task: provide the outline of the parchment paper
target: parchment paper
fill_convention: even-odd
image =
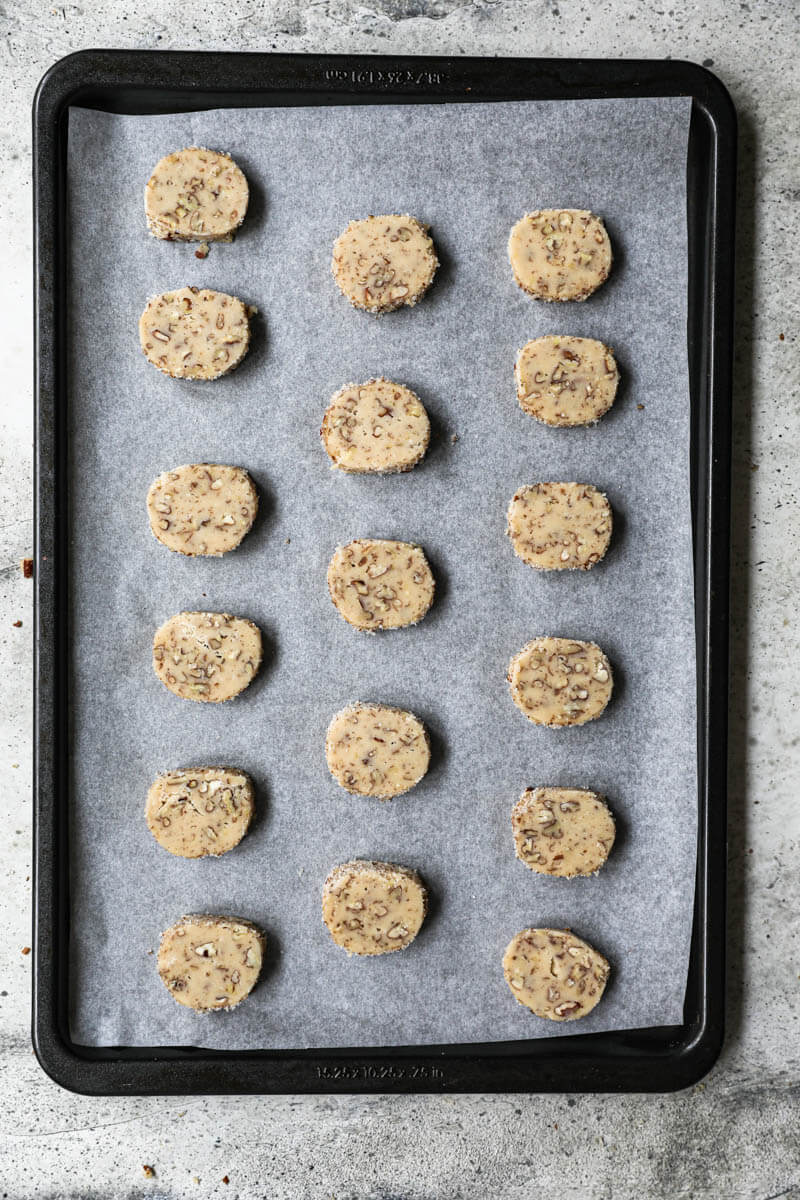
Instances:
[[[69,152],[74,786],[72,809],[72,1035],[88,1044],[194,1044],[227,1048],[359,1046],[536,1038],[681,1021],[690,940],[696,849],[695,655],[691,555],[686,310],[685,162],[690,100],[241,110],[139,118],[73,110]],[[156,373],[139,351],[136,322],[148,296],[188,283],[226,290],[259,307],[253,349],[238,372],[213,384],[174,381]],[[269,937],[268,965],[261,985],[235,1013],[200,1017],[177,1006],[159,981],[154,956],[160,932],[186,911],[240,914],[262,924]],[[199,262],[192,246],[154,241],[144,230],[142,187],[160,155],[197,142],[230,151],[249,176],[253,200],[241,234]],[[183,560],[152,539],[143,505],[150,480],[173,465],[205,460],[243,465],[261,488],[263,514],[240,550],[219,560]],[[412,474],[380,479],[331,472],[317,430],[333,391],[379,372],[406,383],[423,397],[435,429],[430,453]],[[420,306],[377,319],[350,308],[328,271],[332,242],[351,217],[405,210],[430,223],[443,266]],[[148,786],[160,770],[204,763],[234,764],[252,774],[258,788],[258,820],[240,848],[219,860],[183,861],[165,854],[146,829],[142,810]],[[410,950],[374,960],[347,959],[320,921],[320,890],[329,868],[354,856],[388,859],[419,868],[433,895],[431,915]],[[421,542],[439,583],[435,607],[418,627],[370,638],[345,625],[328,598],[324,572],[334,547],[359,535]],[[413,792],[388,804],[347,795],[328,775],[323,750],[327,722],[342,705],[359,698],[407,707],[425,719],[434,743],[433,769]],[[232,703],[209,707],[179,700],[158,683],[150,662],[153,631],[183,609],[227,611],[254,619],[265,633],[266,662],[257,683]],[[508,230],[524,211],[552,205],[593,209],[607,219],[616,258],[611,280],[585,304],[541,305],[515,288],[506,256]],[[539,480],[586,480],[607,491],[617,515],[612,550],[591,573],[537,574],[515,557],[504,534],[506,505],[518,485]],[[529,338],[556,332],[598,337],[616,348],[624,381],[613,412],[594,428],[551,431],[517,406],[512,370],[516,350]],[[537,877],[514,858],[508,813],[526,785],[584,785],[606,794],[618,819],[618,845],[599,877],[565,881]],[[514,708],[505,679],[508,660],[526,641],[542,633],[596,640],[609,653],[617,679],[613,703],[601,720],[574,730],[538,730]],[[608,955],[614,974],[596,1012],[574,1024],[545,1023],[514,1003],[500,970],[502,952],[515,931],[532,924],[572,928]]]

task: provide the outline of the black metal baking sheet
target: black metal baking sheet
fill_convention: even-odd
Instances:
[[[710,1069],[722,1045],[724,997],[729,475],[736,118],[728,94],[712,74],[692,64],[675,62],[382,57],[106,51],[86,51],[61,60],[43,77],[34,104],[37,477],[35,778],[34,1047],[44,1069],[66,1088],[92,1094],[163,1093],[570,1091],[664,1091],[688,1086]],[[66,359],[66,263],[65,218],[67,114],[70,104],[132,114],[189,111],[215,107],[612,98],[674,95],[693,97],[688,157],[689,302],[688,345],[692,407],[691,460],[698,673],[698,863],[692,949],[683,1025],[532,1041],[381,1049],[230,1051],[169,1047],[82,1047],[70,1040],[68,1025],[69,876],[68,872],[70,721],[68,686]]]

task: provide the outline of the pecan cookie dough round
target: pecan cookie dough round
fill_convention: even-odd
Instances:
[[[596,423],[613,405],[619,381],[619,372],[612,351],[596,339],[548,335],[528,342],[519,352],[515,366],[517,393],[520,406],[524,411],[544,424],[557,427],[572,427]]]
[[[326,450],[335,467],[347,473],[394,473],[410,471],[422,458],[428,447],[430,436],[430,423],[427,413],[418,396],[405,386],[380,377],[361,384],[348,384],[334,395],[324,415],[320,433]]]
[[[544,637],[532,640],[511,660],[507,677],[514,702],[529,720],[538,725],[560,727],[581,725],[600,716],[609,702],[613,685],[611,667],[604,653],[595,644],[566,638]]]
[[[158,777],[149,789],[145,811],[147,825],[157,842],[173,855],[185,858],[217,857],[233,849],[247,832],[254,810],[253,786],[247,775],[233,768],[221,767],[201,767],[165,772]]]
[[[193,287],[185,287],[178,290],[157,295],[149,300],[139,322],[139,333],[142,350],[150,363],[172,379],[213,380],[233,370],[245,356],[250,342],[249,310],[240,299],[224,293]]]
[[[514,277],[519,287],[537,299],[548,301],[583,301],[608,278],[612,262],[611,245],[603,220],[590,212],[583,210],[539,210],[525,215],[512,228],[509,239],[508,252]]]
[[[147,511],[151,529],[156,539],[169,549],[187,556],[220,556],[237,547],[252,526],[258,510],[258,495],[252,480],[246,471],[239,467],[207,463],[180,466],[163,473],[152,483],[147,496]]]
[[[598,951],[568,930],[530,928],[521,931],[510,941],[503,958],[504,976],[516,1000],[539,1017],[556,1021],[574,1020],[587,1015],[598,1003],[602,997],[610,971],[610,964]]]
[[[579,789],[559,788],[528,788],[512,808],[511,820],[516,856],[527,866],[538,873],[565,878],[595,874],[606,862],[615,839],[615,825],[613,817],[604,800],[594,792]]]
[[[323,887],[322,908],[323,919],[334,941],[351,955],[370,956],[379,955],[406,948],[416,937],[427,912],[427,892],[418,874],[409,868],[386,862],[355,860],[336,867],[329,875]]]
[[[229,155],[199,147],[189,147],[167,155],[158,162],[145,188],[145,212],[149,231],[158,239],[185,241],[209,241],[230,240],[233,232],[241,225],[247,209],[249,194],[247,181],[243,173]]]
[[[218,703],[232,699],[251,683],[261,665],[262,647],[260,630],[253,622],[224,613],[196,612],[183,612],[172,617],[156,631],[153,646],[153,664],[156,675],[167,688],[180,698],[202,702]]]
[[[575,483],[548,482],[524,486],[517,490],[509,506],[507,517],[507,533],[510,538],[516,555],[531,566],[540,570],[589,569],[603,558],[608,547],[612,529],[612,511],[606,496],[591,485]]]
[[[199,1012],[234,1009],[251,991],[259,978],[266,946],[266,936],[255,924],[240,918],[216,915],[186,915],[162,934],[157,959],[159,975],[170,993],[179,1004]]]
[[[398,628],[415,624],[426,614],[433,601],[435,586],[431,570],[420,546],[398,541],[377,539],[357,539],[336,550],[328,567],[327,580],[332,601],[346,621],[359,630],[370,631]]]
[[[439,264],[433,242],[424,226],[413,216],[393,214],[352,221],[334,243],[332,265],[333,276],[341,291],[354,307],[376,314],[391,312],[405,305],[413,306],[422,298],[429,287]]]
[[[325,748],[327,764],[332,775],[345,790],[351,793],[386,800],[409,791],[423,778],[429,768],[430,752],[428,735],[422,722],[412,713],[395,707],[357,703],[348,706],[333,717],[327,731]]]

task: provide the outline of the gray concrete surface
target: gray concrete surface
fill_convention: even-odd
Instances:
[[[638,0],[231,0],[222,3],[149,0],[51,4],[36,0],[1,0],[0,255],[2,334],[0,637],[3,686],[0,696],[0,782],[4,819],[0,851],[0,1197],[239,1197],[413,1200],[552,1198],[603,1200],[650,1197],[749,1198],[800,1197],[797,1106],[800,1096],[798,806],[798,494],[797,220],[800,213],[798,114],[800,11],[797,2]],[[31,549],[31,276],[29,107],[36,81],[55,59],[76,49],[95,46],[679,58],[711,64],[733,94],[741,118],[740,229],[735,409],[733,670],[730,850],[731,889],[729,1038],[721,1062],[697,1089],[669,1097],[578,1097],[87,1099],[64,1093],[40,1072],[29,1044],[30,897],[30,588],[17,571],[18,558]],[[142,1164],[153,1164],[156,1177],[145,1180]]]

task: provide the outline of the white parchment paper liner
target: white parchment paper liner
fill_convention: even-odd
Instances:
[[[689,483],[689,398],[687,385],[685,175],[689,99],[233,111],[153,117],[71,112],[69,153],[74,785],[72,805],[72,1028],[77,1041],[93,1044],[200,1044],[211,1047],[316,1047],[493,1041],[680,1022],[690,943],[696,850],[695,663]],[[159,375],[140,354],[135,324],[148,296],[184,284],[215,286],[258,306],[252,351],[237,373],[212,384],[173,381]],[[157,977],[154,955],[160,931],[185,912],[226,912],[258,921],[270,938],[263,983],[235,1013],[198,1017],[176,1006]],[[406,383],[424,399],[435,430],[427,460],[409,475],[374,479],[332,473],[317,434],[325,404],[340,385],[381,373]],[[262,490],[262,516],[240,550],[220,560],[185,560],[161,547],[149,532],[144,505],[148,485],[162,470],[198,459],[241,464]],[[202,263],[189,245],[156,242],[144,230],[142,187],[159,156],[193,142],[230,151],[253,188],[250,213],[234,244],[216,246]],[[442,264],[428,297],[417,308],[376,319],[350,309],[329,277],[330,245],[351,217],[405,210],[430,223]],[[258,786],[258,821],[239,849],[219,860],[186,862],[168,856],[150,836],[142,814],[147,787],[160,769],[222,762],[248,770]],[[320,920],[320,886],[332,865],[361,855],[416,866],[431,888],[432,912],[411,949],[376,960],[349,959],[335,947]],[[392,536],[423,544],[438,580],[438,601],[419,627],[375,637],[360,636],[340,619],[327,596],[324,570],[335,546],[356,536]],[[165,690],[150,668],[152,634],[165,618],[183,609],[223,610],[255,619],[266,635],[266,662],[259,679],[241,698],[220,707],[183,703]],[[326,772],[325,726],[336,709],[358,698],[408,707],[430,727],[435,756],[429,776],[408,795],[386,804],[346,795]],[[512,282],[506,255],[507,232],[523,211],[550,206],[590,208],[606,217],[616,256],[611,280],[585,304],[545,305],[526,297]],[[589,481],[609,493],[617,522],[607,561],[589,573],[539,575],[515,558],[504,534],[506,505],[518,485],[541,480]],[[529,337],[558,332],[597,337],[615,347],[624,380],[615,409],[595,428],[551,431],[517,408],[512,369],[516,351]],[[566,882],[538,877],[514,859],[508,813],[526,785],[586,785],[607,795],[620,829],[612,860],[597,878]],[[576,730],[536,729],[512,706],[504,676],[509,659],[530,637],[549,633],[597,640],[615,665],[616,695],[604,718]],[[568,926],[606,953],[614,968],[606,999],[586,1020],[563,1026],[541,1021],[514,1003],[499,966],[507,940],[528,924]]]

